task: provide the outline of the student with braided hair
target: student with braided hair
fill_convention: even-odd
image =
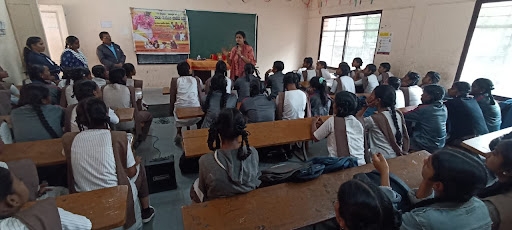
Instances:
[[[364,157],[364,129],[360,121],[355,116],[361,106],[355,94],[346,91],[342,91],[335,95],[335,104],[333,109],[335,116],[331,117],[325,121],[322,121],[320,117],[314,117],[312,124],[312,133],[313,140],[318,141],[327,138],[327,147],[330,157],[345,157],[349,156],[356,157],[358,161],[358,165],[362,165],[366,164]]]
[[[408,72],[401,80],[401,88],[399,88],[403,91],[405,98],[405,105],[408,106],[416,106],[420,104],[421,104],[421,96],[423,92],[423,91],[421,87],[417,85],[421,76],[417,73],[413,72]]]
[[[382,153],[386,159],[408,154],[409,148],[409,137],[403,115],[395,106],[396,95],[395,90],[392,86],[386,85],[381,85],[376,88],[367,100],[367,105],[362,108],[357,115],[360,119],[366,111],[368,107],[373,107],[377,108],[378,113],[369,117],[364,118],[364,127],[369,133],[368,141],[370,154]]]
[[[218,74],[221,75],[225,76],[226,80],[226,92],[229,94],[231,94],[233,80],[227,76],[227,65],[224,61],[220,60],[219,60],[216,65],[216,70],[215,68],[214,76]],[[211,84],[211,82],[213,78],[213,76],[209,78],[204,82],[204,90],[205,94],[209,94],[212,82]]]
[[[225,108],[235,108],[237,103],[237,99],[235,95],[229,94],[226,90],[227,81],[232,81],[228,78],[227,78],[222,74],[217,74],[212,77],[210,90],[207,95],[205,102],[202,108],[205,114],[204,120],[201,128],[209,128],[211,124],[213,124],[221,110]]]
[[[501,117],[501,113],[500,106],[496,102],[493,97],[492,92],[494,89],[494,85],[492,81],[488,79],[484,78],[479,78],[474,81],[472,85],[470,94],[474,96],[480,107],[484,116],[488,130],[492,132],[500,130],[502,120]]]
[[[329,115],[329,110],[331,106],[331,100],[327,92],[327,83],[324,77],[315,77],[311,79],[310,84],[311,86],[309,94],[309,98],[311,105],[311,112],[312,116],[325,116]]]
[[[242,101],[246,98],[250,97],[250,87],[251,81],[256,80],[260,80],[258,73],[255,67],[252,63],[246,63],[244,67],[244,71],[245,75],[237,79],[234,84],[234,90],[237,90],[238,98],[238,102]]]
[[[276,106],[274,101],[273,101],[264,94],[263,93],[264,89],[262,89],[259,79],[253,79],[250,84],[250,97],[244,99],[241,103],[240,109],[241,113],[245,115],[248,123],[253,123],[275,121],[275,116]]]
[[[39,65],[33,65],[29,67],[27,73],[30,79],[33,84],[40,84],[45,86],[49,89],[51,98],[51,104],[56,105],[60,104],[61,90],[59,87],[57,87],[53,81],[55,79],[53,75],[51,75],[50,71],[47,66]]]
[[[60,138],[63,133],[62,127],[64,116],[64,110],[59,106],[49,104],[51,102],[49,89],[46,86],[38,84],[30,84],[22,87],[19,102],[20,107],[12,110],[11,114],[12,128],[16,142],[21,142],[41,140]]]
[[[259,162],[258,151],[254,148],[249,146],[248,137],[249,133],[245,130],[246,126],[245,118],[237,109],[231,108],[226,108],[221,111],[216,120],[210,127],[207,143],[209,147],[215,153],[210,153],[202,156],[199,161],[199,177],[192,186],[190,194],[192,199],[196,202],[202,202],[224,197],[228,197],[249,192],[257,188],[262,182],[258,179],[261,174],[258,166]],[[242,138],[242,143],[238,142],[240,135]]]
[[[84,80],[92,80],[91,72],[86,68],[73,68],[75,69],[71,69],[65,70],[63,71],[67,78],[65,86],[62,88],[62,92],[61,96],[60,105],[65,108],[69,105],[73,105],[78,103],[78,101],[74,95],[73,90],[73,85],[78,82]]]

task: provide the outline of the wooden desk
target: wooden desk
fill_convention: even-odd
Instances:
[[[310,82],[308,81],[304,81],[300,82],[300,85],[305,88],[309,88],[310,86]]]
[[[170,95],[170,87],[163,87],[162,92],[163,95]]]
[[[10,115],[3,115],[5,116],[0,116],[0,121],[1,121],[5,120],[9,127],[10,128],[12,128],[12,124]]]
[[[132,121],[134,116],[134,108],[120,108],[115,110],[116,115],[119,117],[120,122],[125,122]]]
[[[400,111],[404,114],[409,112],[417,108],[419,106],[410,106],[406,107],[398,109]]]
[[[267,122],[248,124],[246,129],[249,133],[249,145],[258,148],[286,144],[311,140],[311,128],[312,118],[306,118],[304,119],[275,121],[271,122]],[[183,131],[183,147],[186,157],[198,157],[212,151],[207,147],[208,129],[198,129],[196,130],[189,130]],[[331,116],[326,116],[322,117],[323,122]]]
[[[193,118],[202,117],[205,115],[201,107],[188,107],[184,108],[176,108],[176,115],[178,118],[179,119],[184,119]]]
[[[126,220],[126,209],[128,194],[128,187],[124,185],[125,186],[119,186],[86,192],[73,194],[57,197],[56,200],[57,206],[69,212],[87,217],[92,223],[92,229],[96,230],[111,229],[118,227],[123,226]],[[33,205],[36,202],[29,202],[22,208],[27,208]]]
[[[337,192],[341,184],[353,178],[353,174],[371,172],[374,168],[372,164],[323,175],[315,180],[303,183],[287,183],[258,189],[249,193],[228,198],[222,198],[207,202],[182,207],[182,214],[185,230],[199,229],[294,229],[317,223],[335,217],[333,202],[337,200]],[[418,187],[422,180],[421,172],[423,164],[423,160],[429,156],[428,152],[422,151],[404,156],[389,160],[390,171],[402,179],[406,184],[412,188]]]
[[[489,146],[490,142],[496,138],[500,137],[511,132],[512,132],[512,127],[511,127],[490,133],[470,139],[466,140],[461,143],[462,146],[467,149],[476,154],[479,154],[483,156],[490,152]]]
[[[62,141],[59,137],[58,139],[54,139],[38,141],[26,142],[22,142],[4,145],[4,150],[2,154],[0,154],[0,160],[5,162],[18,160],[25,159],[30,159],[38,166],[47,166],[64,164],[66,163],[66,159],[62,152],[63,148]]]

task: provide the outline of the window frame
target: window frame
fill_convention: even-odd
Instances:
[[[376,10],[374,11],[357,12],[355,13],[343,14],[333,15],[323,16],[321,20],[322,20],[321,25],[320,38],[318,52],[317,60],[321,59],[320,58],[322,42],[323,35],[324,29],[323,31],[325,19],[344,17],[348,17],[348,18],[356,16],[368,15],[373,14],[380,14],[379,28],[378,33],[380,33],[382,18],[382,10]],[[345,56],[345,51],[347,43],[348,31],[349,23],[347,23],[345,30],[345,36],[342,55],[342,60],[344,60]],[[335,69],[338,67],[329,67],[328,65],[328,69]],[[374,51],[374,60],[375,58],[376,53]],[[378,39],[377,42],[378,44]]]
[[[509,0],[476,0],[475,5],[470,23],[466,37],[462,53],[460,58],[459,63],[456,74],[454,80],[454,82],[460,81],[461,76],[469,50],[473,36],[475,31],[478,18],[480,12],[483,4],[487,3],[491,3],[500,2],[511,1]],[[511,98],[501,96],[493,95],[497,100],[506,100]]]

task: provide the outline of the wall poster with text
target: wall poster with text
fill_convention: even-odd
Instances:
[[[134,8],[130,8],[132,21],[133,38],[136,54],[190,54],[190,38],[188,20],[185,11],[159,10]]]

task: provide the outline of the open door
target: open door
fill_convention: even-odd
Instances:
[[[42,22],[46,36],[45,42],[51,58],[55,62],[60,64],[60,57],[65,47],[65,40],[68,35],[68,31],[64,11],[62,5],[39,5],[39,10],[41,17]]]

